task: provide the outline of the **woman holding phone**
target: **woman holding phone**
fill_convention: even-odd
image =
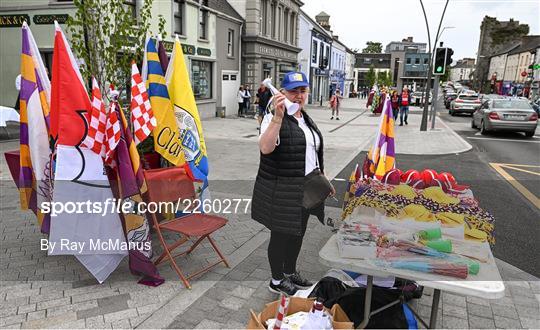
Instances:
[[[271,235],[268,250],[268,257],[272,274],[272,279],[269,284],[270,291],[277,293],[281,292],[293,296],[297,289],[312,286],[311,282],[300,275],[296,268],[297,259],[300,252],[310,213],[320,217],[324,216],[324,202],[315,209],[308,210],[302,206],[306,175],[317,169],[324,173],[323,148],[323,136],[312,119],[304,110],[309,91],[309,82],[302,72],[288,72],[283,78],[281,92],[275,94],[272,103],[273,111],[265,116],[261,124],[261,133],[259,137],[260,157],[260,164],[254,188],[252,204],[252,218],[264,225],[271,231]],[[294,114],[288,114],[285,104],[286,99],[300,106]],[[332,186],[332,196],[336,192]]]

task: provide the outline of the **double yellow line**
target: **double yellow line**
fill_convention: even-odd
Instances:
[[[530,165],[513,164],[495,163],[489,163],[494,169],[526,198],[535,206],[540,210],[540,199],[526,188],[504,169],[509,169],[526,173],[535,175],[540,176],[540,173],[528,170],[522,168],[530,168],[528,169],[536,168],[540,168],[540,166]]]

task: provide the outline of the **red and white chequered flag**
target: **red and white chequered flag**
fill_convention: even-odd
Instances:
[[[106,153],[105,146],[105,140],[107,116],[106,114],[105,107],[102,101],[102,96],[96,79],[93,77],[92,84],[92,108],[90,114],[88,132],[82,144],[104,158]]]
[[[106,130],[106,141],[105,148],[106,152],[104,157],[105,163],[112,167],[116,167],[116,163],[114,160],[114,151],[120,140],[121,135],[120,126],[116,110],[117,103],[111,101],[110,110],[107,117]]]
[[[133,129],[134,139],[136,145],[145,140],[151,133],[153,129],[157,126],[157,122],[154,116],[144,82],[143,82],[135,62],[132,62],[131,93],[131,120]]]

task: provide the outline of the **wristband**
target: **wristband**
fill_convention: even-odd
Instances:
[[[271,120],[271,122],[273,122],[277,124],[281,124],[282,123],[282,119],[276,120],[274,119],[277,117],[273,117]]]

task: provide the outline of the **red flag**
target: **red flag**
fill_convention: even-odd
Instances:
[[[56,140],[56,162],[54,202],[63,205],[82,203],[103,203],[114,198],[104,169],[102,157],[82,144],[88,132],[88,115],[92,107],[75,59],[59,25],[55,23],[56,28],[53,57],[51,105],[51,134]],[[82,213],[71,214],[67,212],[62,212],[51,218],[49,241],[60,249],[49,248],[48,255],[75,255],[78,259],[95,277],[101,284],[128,253],[119,247],[126,242],[119,216],[113,212],[100,214],[85,210]],[[114,242],[119,245],[108,246],[105,250],[92,248],[92,242]],[[66,240],[70,242],[77,242],[81,249],[63,249],[59,243]]]
[[[89,121],[88,133],[83,143],[84,146],[90,149],[100,156],[105,157],[106,153],[105,141],[107,118],[107,116],[101,93],[97,80],[93,77],[92,86],[92,107],[91,111],[88,115]]]

